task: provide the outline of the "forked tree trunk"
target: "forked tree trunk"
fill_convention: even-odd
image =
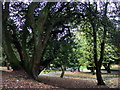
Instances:
[[[34,77],[34,79],[38,80],[38,76],[41,71],[44,70],[45,67],[47,67],[47,66],[49,63],[46,63],[46,65],[44,64],[44,62],[42,62],[42,57],[44,53],[44,50],[50,37],[51,28],[49,28],[49,30],[46,32],[46,36],[43,35],[40,39],[38,43],[38,45],[37,48],[34,53],[36,54],[34,55],[33,66],[32,68],[33,77]],[[44,37],[43,37],[44,36]],[[44,38],[44,39],[43,39]]]
[[[106,24],[107,19],[108,19],[106,15],[107,15],[107,8],[108,2],[106,2],[105,5],[103,17],[102,21],[103,20],[101,23],[104,29],[103,34],[101,45],[100,51],[101,49],[100,54],[100,58],[98,61],[98,56],[97,49],[98,51],[97,46],[98,48],[97,43],[97,33],[99,26],[98,27],[99,24],[95,22],[94,18],[89,17],[90,22],[93,30],[93,45],[94,59],[95,67],[96,71],[96,75],[98,83],[98,85],[105,85],[105,84],[102,78],[101,74],[101,70],[102,62],[104,58],[105,43],[107,28],[107,22]],[[93,14],[91,14],[92,17],[92,15],[96,18],[96,15],[94,15],[96,13],[92,12],[92,10],[90,10],[91,13],[95,13]]]
[[[2,23],[3,21],[3,31],[4,47],[5,51],[10,63],[12,68],[14,69],[18,69],[20,67],[24,67],[21,69],[23,69],[36,80],[40,81],[38,79],[39,72],[40,73],[48,64],[49,63],[43,64],[42,63],[42,58],[44,51],[45,48],[48,41],[50,37],[50,34],[52,29],[52,25],[48,25],[47,28],[47,29],[44,27],[47,20],[47,18],[49,11],[50,7],[54,4],[52,3],[48,3],[44,8],[41,13],[41,16],[40,14],[38,19],[41,21],[39,21],[37,29],[39,31],[36,33],[37,32],[32,33],[34,34],[33,36],[37,36],[35,35],[38,34],[38,40],[34,37],[35,40],[33,41],[35,42],[34,45],[33,57],[32,60],[29,60],[28,56],[27,58],[26,45],[26,40],[25,36],[22,40],[22,46],[21,43],[17,43],[16,40],[17,40],[15,30],[13,30],[14,34],[13,32],[14,38],[11,36],[9,36],[9,30],[7,30],[7,23],[6,23],[8,19],[9,15],[9,3],[5,3],[5,10],[4,8],[3,13],[4,17]],[[29,7],[28,13],[28,17],[26,19],[28,20],[26,20],[27,25],[31,25],[32,29],[35,29],[35,30],[32,31],[36,31],[36,28],[37,27],[33,27],[35,23],[34,22],[34,14],[33,14],[37,3],[33,3],[29,6],[34,6],[34,9],[33,7]],[[15,54],[12,46],[12,42],[13,43],[19,54],[20,58],[20,59],[19,61]],[[14,39],[16,43],[14,43],[10,40],[11,38],[12,37],[13,41]],[[36,40],[39,42],[37,44]],[[28,21],[30,22],[27,23],[27,21]],[[28,19],[29,16],[30,19]]]
[[[94,42],[93,40],[94,46],[93,45],[94,56],[94,60],[96,72],[97,81],[98,83],[96,84],[101,85],[105,85],[105,84],[102,78],[101,73],[101,67],[102,61],[99,62],[97,58],[98,58],[97,51],[97,35],[95,26],[93,22],[91,20],[91,22],[93,29],[93,38]],[[101,58],[100,60],[102,60]]]

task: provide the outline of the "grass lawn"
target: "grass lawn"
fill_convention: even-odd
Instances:
[[[76,76],[85,77],[89,77],[96,78],[96,75],[94,75],[90,72],[77,72],[65,71],[65,74],[64,75]],[[41,73],[45,73],[48,74],[46,73],[50,74],[61,75],[61,72],[63,71],[55,70],[57,71],[53,70],[50,70],[50,72],[44,72],[44,71]],[[111,76],[117,77],[119,75],[115,73],[102,73],[102,77]]]
[[[96,75],[92,75],[92,73],[88,72],[76,72],[66,71],[68,72],[65,71],[64,79],[65,78],[78,79],[82,80],[80,79],[85,80],[92,80],[96,82],[97,82]],[[109,73],[111,74],[106,73],[102,73],[102,75],[103,79],[108,87],[113,88],[117,88],[118,87],[120,83],[118,82],[119,80],[119,75],[115,73]],[[50,77],[53,73],[53,76],[58,75],[59,75],[58,78],[60,76],[61,72],[62,71],[57,71],[55,72],[54,70],[48,73],[46,72],[46,76],[48,74],[48,77],[50,73],[51,74]]]
[[[120,65],[119,65],[113,64],[115,65],[111,65],[111,69],[120,69]]]

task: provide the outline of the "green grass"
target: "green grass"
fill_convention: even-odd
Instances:
[[[120,69],[120,65],[111,65],[111,69]]]
[[[4,67],[0,66],[0,69],[7,69],[7,67]]]
[[[42,73],[50,74],[61,75],[62,71],[58,70],[50,70],[50,72],[46,72],[42,71]],[[119,74],[113,73],[102,73],[102,75],[117,75]],[[92,73],[90,72],[83,72],[81,73],[92,75]],[[65,71],[65,75],[68,75],[71,74],[66,72],[72,72],[70,71]]]
[[[46,73],[53,74],[61,74],[63,72],[59,70],[49,70],[49,72],[45,71],[42,71],[42,73]],[[72,72],[70,71],[65,71],[65,73],[68,72]]]
[[[120,65],[114,64],[113,63],[110,67],[110,69],[118,69],[119,68],[120,70]],[[105,69],[102,65],[101,69]]]

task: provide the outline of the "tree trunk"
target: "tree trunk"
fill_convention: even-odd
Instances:
[[[98,81],[97,85],[105,85],[104,81],[103,80],[101,75],[101,71],[100,67],[96,67],[96,71],[97,81]]]
[[[110,73],[111,73],[110,65],[109,63],[107,68],[109,69],[107,69],[109,74]]]
[[[41,67],[38,67],[34,68],[32,74],[33,78],[37,81],[40,81],[38,77],[38,76],[43,69],[44,71],[44,67],[39,65]]]
[[[91,69],[91,71],[93,74],[94,75],[95,75],[94,68],[93,66]]]
[[[78,72],[80,72],[80,69],[81,65],[79,65],[78,68]]]
[[[3,15],[4,15],[2,20],[2,24],[3,28],[2,32],[3,36],[2,34],[3,38],[3,45],[6,56],[7,54],[7,58],[8,62],[12,65],[11,66],[14,70],[19,69],[21,68],[19,64],[19,61],[15,54],[11,44],[11,40],[10,37],[11,39],[9,31],[7,29],[7,20],[9,16],[9,2],[6,2],[5,5],[5,9],[3,11]]]
[[[46,36],[43,35],[40,39],[38,43],[37,49],[35,51],[34,59],[33,59],[33,67],[32,67],[32,73],[33,73],[33,76],[37,80],[37,78],[40,72],[45,68],[45,65],[42,65],[42,57],[44,53],[44,50],[46,46],[50,36],[51,29],[48,32],[46,32]],[[48,63],[45,64],[48,65]],[[44,37],[43,37],[44,36]],[[44,38],[44,39],[43,38]]]
[[[65,71],[64,66],[61,66],[61,68],[62,72],[60,77],[63,78]]]
[[[94,43],[93,50],[94,51],[94,62],[95,62],[95,68],[96,68],[96,77],[97,77],[97,82],[98,82],[98,85],[105,85],[104,81],[103,80],[101,74],[100,68],[101,68],[101,63],[103,63],[100,61],[100,62],[98,61],[97,57],[98,57],[98,54],[97,54],[97,33],[96,33],[96,28],[95,28],[96,26],[94,25],[94,23],[91,21],[91,24],[93,28],[93,40],[95,41],[93,43]],[[102,60],[100,59],[100,60]],[[102,54],[103,55],[103,54]]]
[[[78,68],[78,72],[80,72],[80,68]]]
[[[107,25],[107,22],[106,24],[107,18],[108,20],[106,13],[107,15],[107,8],[108,2],[106,2],[105,5],[104,11],[105,9],[103,16],[102,22],[101,23],[104,29],[103,34],[103,36],[101,44],[101,48],[99,49],[101,49],[100,54],[100,58],[98,61],[97,47],[97,31],[99,27],[98,25],[100,25],[95,22],[99,20],[96,18],[96,14],[95,16],[94,14],[96,13],[92,12],[91,8],[89,8],[90,10],[89,9],[90,13],[95,13],[90,15],[89,19],[93,30],[93,45],[94,59],[96,71],[96,75],[98,83],[98,85],[105,85],[105,83],[104,83],[101,75],[101,71],[99,70],[101,70],[102,62],[104,58],[105,43],[107,28],[106,29]],[[95,18],[91,18],[93,15]]]
[[[109,63],[107,66],[107,64],[103,64],[104,67],[107,72],[107,73],[111,73],[110,67]]]

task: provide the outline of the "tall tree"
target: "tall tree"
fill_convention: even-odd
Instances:
[[[96,75],[98,83],[98,85],[105,85],[105,84],[102,78],[101,73],[101,69],[102,63],[104,59],[105,45],[106,41],[106,37],[108,29],[112,26],[110,26],[111,24],[111,22],[107,16],[107,10],[108,2],[99,3],[101,7],[102,4],[103,6],[104,7],[100,8],[99,7],[95,1],[92,5],[89,1],[89,3],[83,4],[86,8],[85,7],[86,11],[86,18],[85,18],[86,20],[89,24],[90,26],[89,27],[92,31],[85,30],[87,31],[85,32],[87,32],[93,37],[91,38],[93,41],[93,54],[95,66],[96,71]],[[88,18],[88,21],[87,20]]]

